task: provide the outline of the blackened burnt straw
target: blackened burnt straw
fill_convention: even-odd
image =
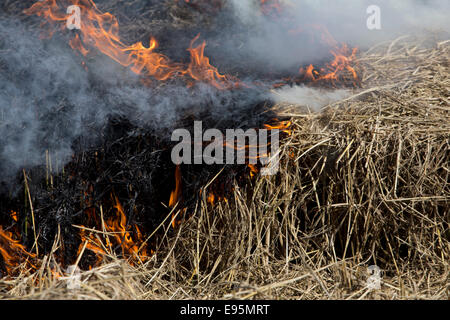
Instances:
[[[202,121],[204,130],[213,128],[223,132],[231,128],[245,131],[280,130],[282,138],[289,136],[290,122],[280,118],[270,110],[272,105],[266,90],[288,84],[306,84],[329,87],[359,85],[359,77],[356,70],[356,50],[340,44],[322,27],[311,26],[311,34],[321,33],[322,45],[328,48],[332,60],[316,65],[299,63],[295,70],[283,75],[278,71],[261,72],[261,79],[253,75],[252,68],[239,67],[239,76],[222,73],[212,65],[206,53],[206,41],[200,41],[198,30],[192,30],[186,57],[179,62],[168,57],[179,53],[168,50],[167,54],[157,52],[161,43],[151,36],[147,46],[140,41],[130,45],[121,38],[118,19],[110,13],[101,11],[92,0],[55,1],[45,0],[34,4],[24,12],[28,15],[41,17],[48,25],[41,30],[54,38],[42,40],[48,47],[66,40],[73,52],[71,59],[79,63],[81,79],[88,93],[81,98],[72,99],[71,88],[59,88],[51,100],[60,95],[64,97],[49,114],[37,111],[42,122],[58,121],[64,114],[74,112],[79,99],[93,109],[98,108],[101,112],[85,119],[78,134],[70,142],[71,159],[67,162],[61,160],[59,171],[54,168],[56,160],[48,153],[45,165],[29,166],[15,179],[23,186],[12,195],[8,190],[0,194],[0,257],[2,274],[14,275],[22,263],[31,270],[37,269],[39,259],[52,252],[54,241],[58,238],[61,244],[55,254],[55,263],[67,266],[75,263],[83,269],[94,268],[110,255],[128,259],[132,265],[146,262],[162,244],[159,237],[162,224],[171,225],[172,231],[193,211],[200,199],[205,198],[211,207],[219,201],[230,201],[234,183],[249,184],[261,170],[261,166],[252,162],[251,153],[246,153],[244,164],[177,164],[171,159],[174,143],[170,138],[172,128],[183,128],[194,136],[195,121]],[[149,100],[164,111],[166,97],[177,115],[170,124],[152,124],[157,121],[156,111],[148,112],[145,107],[151,108]],[[250,143],[236,146],[222,142],[222,148],[249,151],[256,146]],[[291,37],[305,36],[301,27],[291,29]],[[115,74],[109,78],[100,73],[109,69]],[[272,15],[273,11],[264,5],[263,14]],[[77,24],[77,13],[80,18],[78,28],[67,28],[72,24]],[[135,107],[139,100],[144,100],[144,108]],[[225,69],[235,69],[227,60]],[[201,141],[202,147],[207,147],[209,141]],[[146,115],[144,120],[138,118],[142,114]],[[274,141],[268,141],[267,146],[273,145]]]

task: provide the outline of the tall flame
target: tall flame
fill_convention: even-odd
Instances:
[[[21,244],[19,240],[15,240],[13,232],[5,230],[0,225],[0,254],[3,260],[5,268],[8,274],[12,274],[15,267],[16,267],[22,262],[23,258],[34,258],[35,256],[34,254],[30,253],[26,250],[24,245]]]
[[[149,78],[163,81],[175,78],[184,78],[189,86],[197,81],[209,83],[219,89],[228,89],[242,85],[247,86],[234,77],[219,73],[218,69],[210,64],[210,60],[205,54],[206,41],[195,47],[195,44],[201,35],[198,35],[192,40],[190,46],[187,50],[191,57],[189,64],[173,62],[166,56],[155,51],[160,46],[156,38],[150,37],[148,48],[141,41],[131,45],[124,44],[119,35],[119,24],[117,18],[109,12],[104,13],[99,10],[93,0],[68,0],[71,4],[79,7],[81,12],[80,29],[69,42],[71,47],[85,56],[91,53],[93,48],[106,55],[123,66],[128,67],[134,72],[145,77],[145,83],[149,83]],[[297,21],[293,21],[293,26],[288,33],[295,35],[296,33],[314,31],[311,35],[315,37],[317,32],[320,36],[320,41],[330,46],[334,60],[327,64],[325,68],[316,69],[313,65],[300,68],[300,79],[311,81],[324,81],[335,83],[343,72],[350,73],[356,85],[359,81],[356,71],[352,66],[356,59],[356,49],[351,50],[345,45],[340,46],[324,26],[309,25],[307,29],[296,25]],[[60,28],[64,30],[66,21],[71,20],[71,15],[65,13],[56,0],[42,0],[23,12],[29,15],[34,14],[43,17],[49,23],[57,22],[61,23]],[[282,12],[284,7],[280,0],[260,0],[261,12],[266,15]]]
[[[178,165],[176,166],[175,175],[175,188],[171,193],[169,201],[169,207],[174,208],[178,203],[181,199],[182,194],[181,183],[181,173],[180,166]],[[175,213],[172,213],[172,227],[176,227]]]
[[[128,225],[127,218],[124,209],[116,195],[111,195],[113,203],[113,213],[111,217],[103,222],[101,226],[97,218],[98,215],[95,209],[89,209],[85,212],[88,216],[87,221],[93,223],[98,228],[104,227],[105,234],[101,237],[92,233],[87,234],[87,228],[83,227],[80,232],[81,242],[78,249],[77,255],[81,255],[81,251],[84,246],[95,254],[97,260],[93,265],[98,265],[106,255],[111,254],[116,247],[121,249],[121,253],[122,257],[129,258],[131,263],[138,261],[145,261],[148,259],[147,252],[147,244],[143,238],[140,230],[137,225]]]
[[[216,68],[210,65],[209,60],[204,54],[206,42],[197,47],[193,47],[199,35],[191,42],[191,47],[187,49],[191,54],[191,63],[187,66],[180,63],[174,63],[166,56],[154,51],[159,47],[156,39],[151,37],[147,48],[141,41],[131,45],[127,45],[120,39],[118,19],[108,12],[102,13],[92,0],[70,0],[72,4],[79,7],[82,15],[79,32],[81,36],[76,35],[69,43],[72,48],[86,56],[90,51],[88,47],[94,48],[106,55],[123,66],[128,67],[135,73],[162,81],[179,76],[189,77],[194,80],[209,83],[220,89],[230,86],[233,80],[231,77],[220,74]],[[44,18],[49,22],[67,22],[72,16],[64,13],[55,0],[46,0],[36,3],[24,12],[29,15],[35,14]]]

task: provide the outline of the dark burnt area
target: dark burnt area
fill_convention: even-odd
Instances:
[[[199,113],[187,114],[170,128],[156,130],[150,125],[139,124],[121,115],[113,115],[100,127],[89,125],[89,115],[86,116],[84,133],[72,142],[73,157],[60,171],[50,173],[45,165],[25,168],[28,188],[25,184],[23,172],[17,172],[14,184],[0,183],[0,223],[4,228],[17,231],[16,237],[31,251],[35,241],[32,226],[32,217],[28,194],[29,189],[35,220],[40,257],[50,253],[54,241],[59,231],[62,245],[57,256],[64,266],[75,262],[81,241],[79,226],[100,229],[99,211],[101,207],[106,220],[114,215],[114,196],[120,201],[127,219],[127,229],[134,235],[133,226],[138,226],[145,238],[161,223],[171,210],[168,206],[170,194],[175,188],[175,166],[171,160],[171,150],[175,143],[170,141],[171,128],[185,128],[192,132],[195,119],[203,121],[203,130],[213,128],[221,130],[259,128],[278,117],[270,111],[271,102],[263,100],[244,107],[233,108],[233,103],[226,106],[227,116],[209,113],[207,105],[211,101],[205,101],[206,106]],[[155,36],[161,44],[159,50],[175,61],[189,62],[189,55],[186,51],[192,38],[201,32],[202,38],[207,40],[206,55],[211,57],[211,64],[217,66],[221,72],[245,78],[268,80],[284,79],[285,83],[294,84],[306,83],[304,79],[294,80],[294,73],[277,73],[269,66],[262,68],[257,63],[251,64],[248,56],[237,50],[234,56],[227,55],[222,43],[214,40],[227,25],[234,22],[226,10],[210,15],[212,8],[203,6],[203,2],[188,4],[182,2],[169,9],[192,23],[175,27],[161,1],[140,2],[139,7],[127,6],[125,10],[116,10],[116,5],[99,0],[95,2],[100,9],[117,15],[121,29],[121,35],[129,44],[142,40],[146,46],[150,35]],[[185,208],[187,213],[191,212],[201,196],[200,191],[225,166],[221,165],[181,165],[181,206]],[[231,195],[234,181],[243,184],[249,181],[249,168],[245,165],[226,165],[220,176],[210,188],[220,197]],[[47,134],[64,134],[65,127],[63,117],[58,121],[61,115],[71,110],[71,106],[64,101],[64,91],[51,99],[60,102],[57,108],[44,114],[38,113],[39,117],[48,117],[49,123],[59,123],[58,128],[54,128],[37,139],[45,151]],[[4,13],[20,16],[27,27],[34,28],[42,21],[37,17],[21,17],[22,10],[32,5],[35,1],[23,1],[18,7],[6,6]],[[101,82],[102,76],[97,76],[96,71],[101,72],[96,64],[79,56],[80,62],[85,62],[89,67],[89,80],[93,90],[101,93],[105,84]],[[234,33],[227,35],[231,43],[236,43],[250,31],[236,24]],[[127,28],[127,23],[131,16],[140,21],[151,21],[152,33],[143,27]],[[95,255],[87,250],[79,264],[84,270],[95,264]],[[56,35],[50,41],[65,43],[73,37],[74,31]],[[235,100],[247,95],[246,90],[237,90]],[[157,235],[148,246],[155,249],[159,243]],[[12,82],[27,76],[11,74]],[[11,219],[11,211],[18,211],[18,221]],[[126,109],[130,106],[114,106],[118,109]],[[0,271],[5,269],[0,260]],[[93,217],[87,213],[92,211],[96,213]],[[254,94],[249,88],[248,95]]]
[[[220,0],[205,1],[201,0],[186,2],[182,0],[167,1],[163,0],[135,1],[125,5],[120,1],[94,0],[96,6],[103,12],[109,12],[117,18],[119,25],[119,35],[124,43],[130,45],[137,42],[141,42],[148,48],[150,37],[154,37],[158,42],[158,47],[156,51],[165,55],[173,61],[188,64],[190,60],[190,56],[187,50],[195,36],[200,35],[200,39],[193,45],[200,45],[202,41],[206,41],[205,55],[210,59],[212,65],[218,68],[218,72],[249,81],[254,81],[295,85],[307,84],[314,86],[336,87],[355,86],[349,76],[333,83],[322,81],[317,83],[303,77],[299,73],[300,67],[306,67],[310,64],[317,66],[324,66],[335,58],[331,53],[326,56],[316,57],[315,52],[329,52],[332,48],[325,44],[319,44],[312,34],[291,32],[299,22],[286,19],[272,17],[274,25],[280,25],[285,32],[283,36],[292,38],[288,42],[293,44],[304,43],[303,47],[282,48],[286,52],[292,51],[292,55],[301,57],[306,54],[312,57],[303,65],[286,66],[285,70],[280,70],[280,59],[273,59],[273,63],[269,63],[255,59],[253,50],[249,50],[248,39],[263,34],[267,31],[250,27],[237,18],[230,5],[226,1]],[[20,19],[29,29],[55,28],[47,23],[42,24],[43,18],[25,15],[22,11],[34,5],[35,0],[26,0],[3,5],[5,14]],[[66,30],[62,33],[58,30],[53,36],[66,38],[59,40],[67,42],[74,37],[75,31]],[[63,9],[65,4],[69,0],[62,0],[58,2]],[[268,48],[274,44],[267,43]]]
[[[149,235],[163,220],[171,210],[168,206],[170,195],[175,188],[175,166],[171,159],[171,149],[178,142],[171,142],[169,134],[138,126],[122,116],[111,116],[105,125],[97,131],[99,141],[94,145],[86,142],[82,135],[74,142],[72,148],[74,152],[71,161],[59,172],[50,173],[45,165],[25,169],[33,207],[40,255],[49,254],[59,229],[62,246],[57,256],[64,265],[74,263],[81,243],[80,230],[77,226],[100,229],[100,207],[102,207],[105,220],[114,217],[114,195],[119,201],[127,218],[127,229],[133,234],[133,226],[138,226],[144,236]],[[0,198],[0,225],[18,228],[22,243],[30,250],[34,243],[31,211],[22,171],[16,177],[17,187],[10,189],[3,183]],[[228,128],[257,129],[263,127],[263,123],[270,123],[276,116],[267,110],[271,105],[267,102],[248,107],[241,115],[241,119],[218,120],[206,114],[187,117],[180,122],[178,127],[188,129],[193,134],[193,124],[195,120],[203,120],[203,130],[214,128],[224,131]],[[219,171],[223,169],[224,165],[186,165],[181,165],[181,200],[180,207],[186,208],[187,213],[191,212],[202,195],[200,191]],[[230,196],[234,181],[245,183],[249,175],[249,168],[245,165],[225,165],[225,169],[210,188],[219,197]],[[95,255],[87,250],[79,266],[86,269],[95,264]],[[18,212],[19,222],[13,221],[10,216],[11,210]],[[158,240],[156,236],[149,248],[155,248]],[[95,219],[87,213],[93,209],[96,213]]]

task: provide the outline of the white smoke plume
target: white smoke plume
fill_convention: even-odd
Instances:
[[[299,63],[309,62],[313,59],[319,60],[330,53],[322,48],[320,41],[312,43],[304,41],[308,38],[293,37],[292,33],[299,27],[324,26],[338,42],[344,42],[350,45],[364,49],[381,41],[392,39],[401,35],[423,32],[450,32],[450,26],[448,19],[450,12],[450,1],[434,0],[350,0],[279,0],[283,10],[276,13],[277,17],[262,15],[258,9],[261,0],[229,0],[239,20],[253,30],[245,41],[241,39],[252,57],[259,63],[267,63],[271,64],[276,61],[279,67],[287,69],[291,68]],[[367,22],[371,14],[367,12],[368,7],[376,5],[380,10],[381,29],[369,30]],[[317,31],[316,36],[320,40],[321,31]]]
[[[328,105],[344,99],[351,95],[351,91],[343,89],[332,90],[328,90],[316,88],[311,88],[303,86],[286,86],[272,91],[272,99],[277,103],[284,103],[297,105],[302,107],[306,107],[312,111],[318,112],[324,107]]]
[[[40,30],[28,29],[15,19],[4,17],[0,22],[0,182],[10,182],[20,169],[46,164],[46,152],[49,152],[53,160],[53,169],[56,169],[55,162],[59,162],[59,170],[73,153],[73,144],[76,139],[82,138],[86,148],[97,145],[102,130],[110,116],[121,116],[141,127],[147,127],[168,137],[179,119],[189,114],[196,115],[207,111],[209,117],[219,119],[227,115],[231,117],[246,105],[260,101],[266,97],[259,96],[262,92],[241,90],[233,91],[219,90],[207,84],[199,83],[189,89],[185,84],[169,83],[155,89],[141,84],[139,76],[111,60],[100,55],[89,63],[89,73],[83,67],[82,60],[62,39],[39,40]]]
[[[320,92],[302,87],[284,88],[271,95],[266,87],[250,91],[219,91],[205,84],[199,84],[192,88],[173,83],[162,86],[156,90],[143,86],[139,81],[139,77],[105,57],[90,62],[90,72],[85,72],[80,59],[67,44],[67,39],[54,39],[50,41],[41,41],[38,37],[40,30],[31,30],[24,28],[19,19],[0,13],[0,181],[7,181],[21,168],[45,163],[45,150],[49,150],[54,156],[62,161],[71,157],[73,140],[83,135],[88,141],[95,142],[97,134],[110,115],[119,114],[141,125],[168,130],[186,113],[197,114],[205,111],[218,118],[241,113],[244,106],[266,99],[302,104],[318,110],[325,104],[346,96],[344,91],[328,93],[319,100]],[[392,39],[401,34],[427,30],[450,32],[448,21],[450,2],[437,0],[352,0],[280,0],[285,8],[281,17],[275,18],[261,14],[259,0],[228,0],[232,14],[218,16],[225,28],[206,41],[213,43],[221,43],[221,47],[207,46],[207,55],[224,65],[242,65],[248,72],[250,80],[259,80],[257,72],[296,72],[303,63],[314,63],[329,56],[329,47],[320,41],[308,41],[310,34],[297,36],[295,32],[299,26],[324,25],[337,41],[364,48],[382,40]],[[381,30],[368,30],[366,23],[368,16],[366,10],[369,5],[378,5],[381,10]]]

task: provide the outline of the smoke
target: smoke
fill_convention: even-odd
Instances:
[[[58,146],[53,151],[58,158],[68,154],[71,141],[80,130],[80,119],[72,112],[74,108],[78,109],[75,113],[88,115],[92,113],[84,102],[96,97],[90,97],[87,89],[88,83],[86,75],[81,72],[81,67],[77,65],[74,59],[60,48],[55,46],[44,48],[44,44],[34,35],[29,33],[16,21],[7,18],[1,20],[0,27],[0,141],[0,171],[3,179],[7,179],[14,174],[17,169],[26,166],[41,164],[45,149],[51,146]],[[69,104],[64,101],[74,102]]]
[[[57,34],[50,40],[39,40],[40,30],[27,27],[19,20],[2,14],[0,23],[0,181],[9,181],[21,168],[45,164],[46,150],[51,154],[54,162],[59,161],[62,165],[72,156],[75,141],[82,138],[86,147],[93,146],[101,139],[101,130],[111,116],[122,116],[137,124],[168,135],[183,116],[206,114],[213,119],[235,119],[248,106],[266,99],[305,105],[317,110],[324,105],[346,96],[347,91],[323,92],[302,87],[286,88],[270,93],[263,87],[235,90],[218,90],[209,85],[199,83],[190,89],[174,80],[154,89],[143,85],[137,75],[100,54],[89,59],[87,72],[82,58],[67,45],[68,34]],[[296,73],[303,63],[313,63],[329,56],[330,45],[320,29],[312,28],[305,32],[304,26],[324,25],[336,40],[364,48],[381,40],[392,39],[397,35],[426,29],[450,31],[447,21],[450,2],[437,0],[421,1],[356,0],[352,1],[322,0],[280,0],[287,9],[273,16],[261,14],[259,0],[228,0],[228,14],[218,14],[220,30],[210,34],[203,33],[209,43],[216,44],[207,47],[207,55],[211,56],[213,63],[233,70],[234,66],[240,66],[250,80],[264,80],[267,75]],[[368,16],[366,10],[369,5],[378,5],[381,9],[381,30],[369,31],[366,24]]]
[[[323,107],[351,96],[351,91],[343,89],[333,90],[332,91],[328,90],[314,88],[310,88],[302,86],[295,86],[291,87],[287,86],[272,91],[272,99],[277,103],[285,103],[297,105],[302,107],[306,107],[316,112],[319,111]]]
[[[450,6],[450,2],[438,0],[405,0],[401,1],[387,0],[354,0],[350,1],[340,0],[278,0],[282,7],[282,11],[276,11],[281,17],[277,21],[289,18],[291,22],[303,24],[319,24],[330,26],[329,30],[337,37],[342,36],[348,41],[353,39],[360,43],[363,39],[358,36],[364,34],[369,41],[373,41],[373,33],[367,30],[367,19],[369,15],[367,8],[374,5],[381,9],[382,27],[378,33],[389,39],[395,33],[414,32],[418,30],[428,29],[441,30],[449,32],[448,17]],[[238,17],[247,24],[255,23],[264,24],[274,20],[269,17],[261,15],[258,9],[260,0],[228,0]]]
[[[100,54],[90,58],[86,67],[81,57],[70,48],[64,35],[54,35],[52,39],[38,39],[41,30],[27,27],[17,20],[10,17],[1,17],[0,26],[0,182],[10,183],[21,169],[46,164],[46,152],[51,155],[54,170],[63,166],[74,152],[74,142],[82,139],[84,149],[97,146],[102,137],[102,129],[111,117],[124,117],[137,126],[148,128],[164,137],[169,137],[179,120],[183,117],[205,113],[212,119],[233,118],[246,106],[266,98],[263,90],[219,90],[207,84],[199,83],[190,88],[176,81],[166,83],[156,89],[143,85],[138,75]]]
[[[427,31],[450,32],[448,17],[450,13],[450,2],[438,0],[354,0],[350,1],[340,0],[279,0],[283,8],[280,12],[273,8],[273,14],[262,15],[258,9],[260,5],[260,0],[229,0],[236,17],[249,31],[237,41],[230,40],[227,47],[236,48],[239,43],[243,43],[248,56],[257,64],[264,64],[282,71],[291,69],[303,63],[309,63],[314,60],[319,61],[326,58],[329,53],[329,44],[323,38],[323,30],[315,27],[324,26],[336,41],[364,49],[382,41],[389,40],[402,35]],[[371,14],[366,11],[372,4],[380,7],[381,29],[369,30],[367,22]]]

